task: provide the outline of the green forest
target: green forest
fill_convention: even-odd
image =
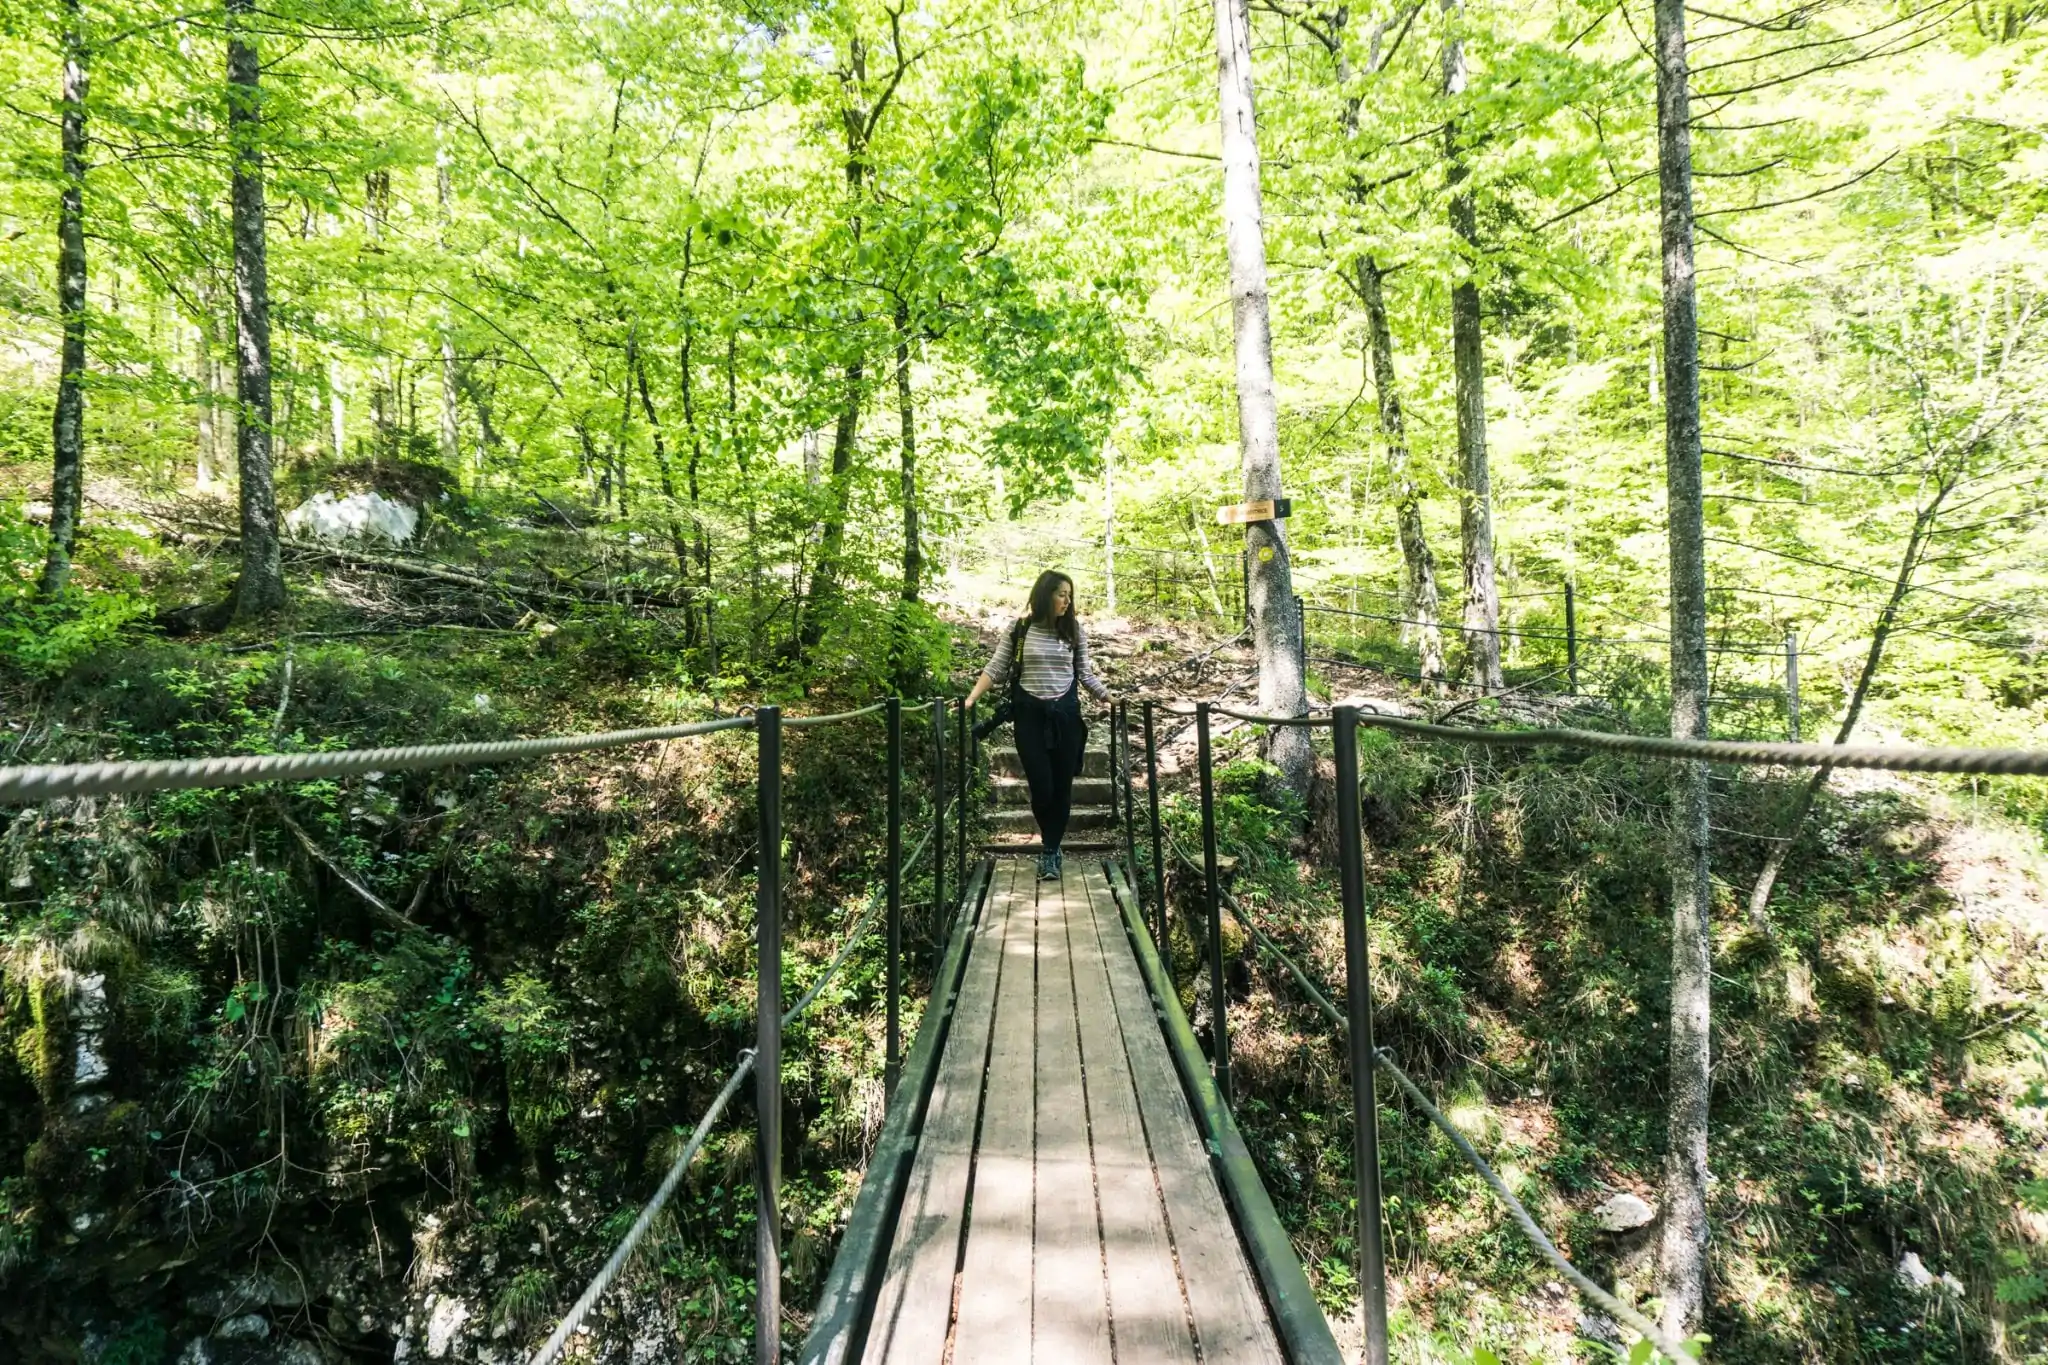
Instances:
[[[1383,1078],[1377,1087],[1389,1356],[1373,1354],[1345,1043],[1304,985],[1345,992],[1341,811],[1360,812],[1375,1035],[1585,1277],[1710,1362],[2048,1362],[2048,778],[1470,744],[1367,727],[1352,791],[1326,731],[1229,723],[1197,742],[1181,703],[1696,740],[2048,751],[2048,8],[2032,0],[1374,0],[1052,3],[850,0],[0,1],[0,1359],[36,1365],[301,1365],[536,1357],[673,1165],[688,1171],[560,1359],[595,1365],[797,1359],[891,1106],[883,900],[883,731],[872,718],[789,732],[780,751],[780,830],[762,823],[756,734],[738,731],[513,760],[91,796],[4,800],[6,775],[36,765],[327,753],[839,713],[902,696],[903,830],[913,845],[963,783],[947,834],[901,886],[904,1047],[942,979],[968,859],[1004,848],[997,779],[955,711],[1047,567],[1066,573],[1108,691],[1160,728],[1127,734],[1089,701],[1089,743],[1135,754],[1123,833],[1074,858],[1143,863],[1149,797],[1166,840],[1164,970],[1208,1049],[1224,989],[1237,1126],[1345,1360],[1475,1364],[1666,1359],[1661,1347],[1569,1284],[1425,1111]],[[677,1161],[757,1025],[757,907],[779,885],[785,1004],[820,986],[781,1055],[780,1340],[758,1330],[756,1117],[745,1097]],[[1234,912],[1206,908],[1205,805]]]

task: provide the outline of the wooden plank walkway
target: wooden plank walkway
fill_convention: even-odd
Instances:
[[[865,1360],[890,1365],[1107,1365],[1282,1364],[1282,1354],[1174,1069],[1101,866],[1077,859],[1060,882],[1037,882],[1023,860],[998,863],[971,953],[867,1339]]]

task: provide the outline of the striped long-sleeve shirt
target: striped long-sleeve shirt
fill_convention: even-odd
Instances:
[[[1055,699],[1063,695],[1074,681],[1078,667],[1080,685],[1099,701],[1108,702],[1110,691],[1096,673],[1085,630],[1076,623],[1077,648],[1071,648],[1052,630],[1034,622],[1027,627],[1023,644],[1021,687],[1027,692],[1040,698]],[[1011,632],[1005,631],[984,673],[994,690],[1010,682],[1013,648]]]

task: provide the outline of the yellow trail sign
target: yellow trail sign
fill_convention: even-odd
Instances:
[[[1219,525],[1235,525],[1284,519],[1291,515],[1291,500],[1286,498],[1253,501],[1222,506],[1217,509],[1217,520]]]

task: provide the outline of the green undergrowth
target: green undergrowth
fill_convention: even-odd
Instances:
[[[1752,1362],[1954,1362],[2041,1359],[2048,1350],[2048,1151],[2044,1139],[2040,885],[2031,834],[1967,819],[1968,806],[1929,786],[1870,781],[1822,798],[1781,879],[1768,936],[1749,928],[1743,906],[1762,846],[1734,832],[1774,829],[1790,793],[1778,778],[1716,779],[1712,1296],[1710,1359]],[[1577,1265],[1641,1305],[1655,1295],[1654,1233],[1602,1234],[1592,1210],[1620,1190],[1657,1202],[1663,1152],[1669,940],[1663,768],[1615,758],[1454,752],[1368,731],[1360,739],[1376,1037],[1472,1140]],[[1581,1307],[1441,1134],[1383,1083],[1378,1118],[1397,1359],[1438,1362],[1489,1349],[1505,1360],[1613,1359],[1612,1351],[1580,1336]],[[1350,1082],[1341,1035],[1286,974],[1225,920],[1238,1114],[1273,1198],[1333,1319],[1358,1312]],[[1342,1003],[1343,949],[1329,812],[1312,812],[1306,847],[1283,836],[1293,812],[1268,806],[1257,764],[1242,759],[1219,770],[1219,826],[1241,901]],[[1173,942],[1184,999],[1207,1034],[1198,877],[1176,873]],[[1195,802],[1176,793],[1166,813],[1181,846],[1200,858]],[[1898,1269],[1911,1252],[1935,1283],[1909,1289]]]
[[[369,1356],[390,1351],[421,1238],[459,1245],[501,1346],[536,1345],[626,1229],[754,1034],[755,736],[744,732],[489,767],[49,803],[0,820],[0,1355],[32,1362],[70,1360],[89,1341],[105,1360],[166,1361],[213,1320],[195,1306],[210,1288],[254,1271],[309,1285],[288,1326]],[[47,676],[17,660],[8,685],[34,723],[22,761],[175,757],[439,742],[670,723],[710,714],[692,658],[658,622],[595,608],[538,632],[426,632],[368,639],[106,641]],[[877,931],[785,1042],[786,1301],[812,1302],[881,1114],[882,956]],[[876,718],[784,737],[786,1000],[810,986],[880,882],[882,725]],[[754,1197],[750,1104],[737,1103],[627,1275],[668,1317],[676,1360],[750,1357]],[[919,993],[933,958],[926,877],[909,884],[910,989]],[[859,680],[789,698],[790,712],[842,709]],[[78,1085],[74,1059],[101,1026],[105,1082]],[[923,728],[909,727],[908,771],[930,769]]]

